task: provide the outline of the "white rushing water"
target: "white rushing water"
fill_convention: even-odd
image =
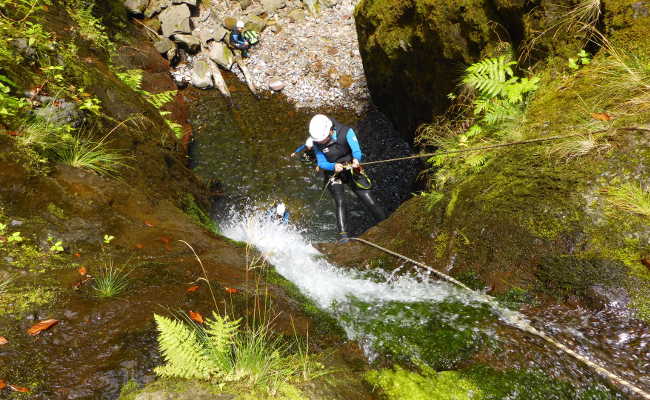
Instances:
[[[389,275],[380,270],[376,271],[387,279],[383,282],[363,278],[355,271],[345,270],[330,263],[306,240],[301,232],[293,226],[273,221],[263,211],[246,215],[236,215],[221,227],[223,234],[231,239],[249,243],[262,253],[266,260],[275,267],[276,271],[299,288],[301,292],[310,298],[323,309],[330,310],[333,304],[343,304],[351,295],[362,301],[372,303],[391,301],[408,302],[429,301],[438,302],[450,297],[465,302],[470,302],[468,294],[447,283],[428,279],[426,274],[419,276],[396,276],[391,279]]]

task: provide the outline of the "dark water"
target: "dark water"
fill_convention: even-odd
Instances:
[[[334,204],[327,190],[323,190],[323,176],[314,170],[315,163],[289,155],[308,138],[307,127],[312,116],[317,113],[324,113],[355,127],[366,161],[391,158],[411,154],[410,146],[400,138],[386,118],[379,111],[370,111],[359,117],[343,110],[331,109],[308,110],[295,108],[280,94],[268,95],[258,100],[240,82],[230,79],[228,83],[233,89],[233,107],[216,92],[210,92],[200,98],[194,107],[191,117],[195,137],[191,153],[194,171],[205,179],[220,181],[224,197],[217,203],[217,219],[223,219],[230,209],[240,210],[246,207],[266,209],[281,201],[287,204],[294,223],[304,227],[309,236],[316,240],[332,240],[336,233]],[[419,162],[411,160],[387,164],[367,169],[374,182],[374,194],[388,212],[395,210],[411,193],[419,168]],[[375,223],[351,191],[346,190],[349,220],[353,234],[360,234]]]

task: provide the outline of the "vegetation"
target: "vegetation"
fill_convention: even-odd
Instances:
[[[92,288],[96,296],[100,298],[107,298],[114,297],[125,291],[128,287],[130,282],[129,275],[131,271],[126,271],[124,266],[120,267],[115,266],[112,261],[109,261],[100,271],[98,275],[94,279]]]
[[[610,205],[619,210],[646,218],[650,218],[650,191],[645,190],[637,184],[628,182],[617,186],[613,186],[603,190],[606,196],[606,200]]]

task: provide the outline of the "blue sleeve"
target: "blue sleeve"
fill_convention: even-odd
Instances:
[[[234,43],[234,44],[241,45],[245,44],[245,42],[240,33],[235,31],[231,31],[230,41]]]
[[[306,147],[304,144],[300,146],[295,150],[294,149],[294,153],[298,153],[301,152],[306,149]]]
[[[318,147],[319,146],[314,146],[313,149],[315,153],[318,166],[322,169],[325,170],[330,171],[334,171],[334,165],[336,164],[328,162],[324,154]]]
[[[351,149],[353,158],[358,159],[356,160],[361,161],[363,157],[363,154],[360,148],[360,146],[358,140],[354,131],[351,127],[347,132],[346,139]]]

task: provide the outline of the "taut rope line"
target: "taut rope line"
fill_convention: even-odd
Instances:
[[[611,129],[604,129],[592,132],[542,138],[519,141],[492,145],[472,148],[453,150],[428,153],[383,160],[365,162],[359,164],[363,166],[367,166],[390,162],[421,158],[430,157],[440,155],[460,153],[493,149],[512,146],[558,140],[575,137],[608,132]],[[622,128],[610,128],[614,130],[637,131],[650,131],[650,129],[639,127],[624,127]]]
[[[611,372],[582,355],[581,355],[549,336],[545,333],[536,329],[523,319],[519,318],[520,325],[513,324],[513,326],[539,337],[583,363],[597,372],[613,381],[618,383],[645,399],[650,400],[650,394],[637,387],[632,383]],[[454,278],[439,271],[427,265],[373,243],[364,239],[358,238],[351,238],[351,240],[355,240],[380,250],[414,264],[434,273],[438,276],[462,288],[475,293],[483,300],[487,302],[495,302],[494,298],[486,294],[479,294]]]

